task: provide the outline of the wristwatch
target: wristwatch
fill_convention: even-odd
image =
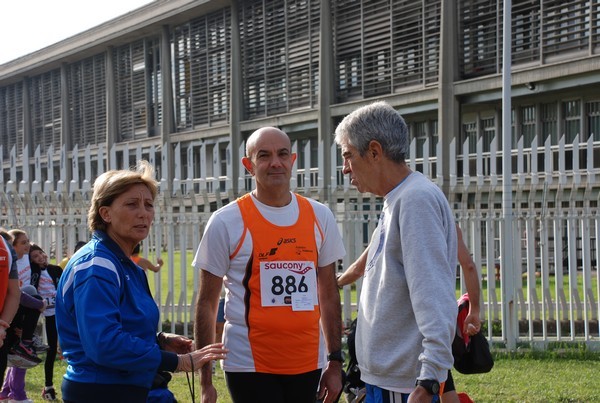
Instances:
[[[429,393],[433,395],[437,395],[438,394],[440,389],[440,385],[438,381],[437,380],[425,379],[424,380],[418,379],[416,382],[416,386],[420,386],[426,389]]]
[[[338,361],[344,364],[345,358],[342,350],[338,350],[328,354],[327,359],[329,361]]]

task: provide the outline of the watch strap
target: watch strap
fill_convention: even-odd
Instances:
[[[328,354],[327,359],[329,361],[338,361],[342,363],[344,363],[345,359],[342,350],[337,350]]]

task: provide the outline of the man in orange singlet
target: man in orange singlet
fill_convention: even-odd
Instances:
[[[196,303],[195,334],[196,349],[213,342],[221,287],[225,287],[225,326],[223,340],[229,353],[223,365],[230,394],[235,403],[264,401],[287,403],[313,402],[318,398],[327,403],[335,401],[341,392],[341,371],[343,359],[341,352],[341,306],[335,276],[335,263],[346,254],[333,213],[323,204],[290,192],[290,179],[296,156],[291,150],[291,143],[287,134],[277,128],[267,127],[256,130],[246,141],[246,157],[241,159],[244,167],[256,180],[256,189],[215,212],[209,220],[192,265],[200,271],[200,287]],[[210,364],[201,369],[202,402],[216,402],[218,393],[212,384]]]

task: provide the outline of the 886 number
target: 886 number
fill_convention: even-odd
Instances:
[[[305,281],[305,276],[302,276],[300,280],[297,285],[296,280],[297,280],[295,276],[289,276],[285,277],[285,285],[284,282],[284,278],[281,276],[274,276],[272,279],[272,285],[271,290],[272,294],[278,296],[284,294],[284,293],[290,295],[296,292],[308,292],[308,287]]]

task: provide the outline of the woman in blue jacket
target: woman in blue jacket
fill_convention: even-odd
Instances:
[[[154,217],[154,201],[158,190],[152,166],[147,161],[140,161],[136,170],[114,170],[106,172],[96,179],[88,217],[88,225],[93,234],[93,238],[72,257],[59,281],[56,302],[56,318],[60,347],[68,365],[62,385],[63,402],[145,402],[157,370],[176,371],[195,371],[211,360],[224,359],[227,351],[220,342],[192,352],[192,341],[182,336],[162,333],[156,334],[159,318],[158,308],[151,295],[145,274],[129,257],[137,244],[147,237]]]

